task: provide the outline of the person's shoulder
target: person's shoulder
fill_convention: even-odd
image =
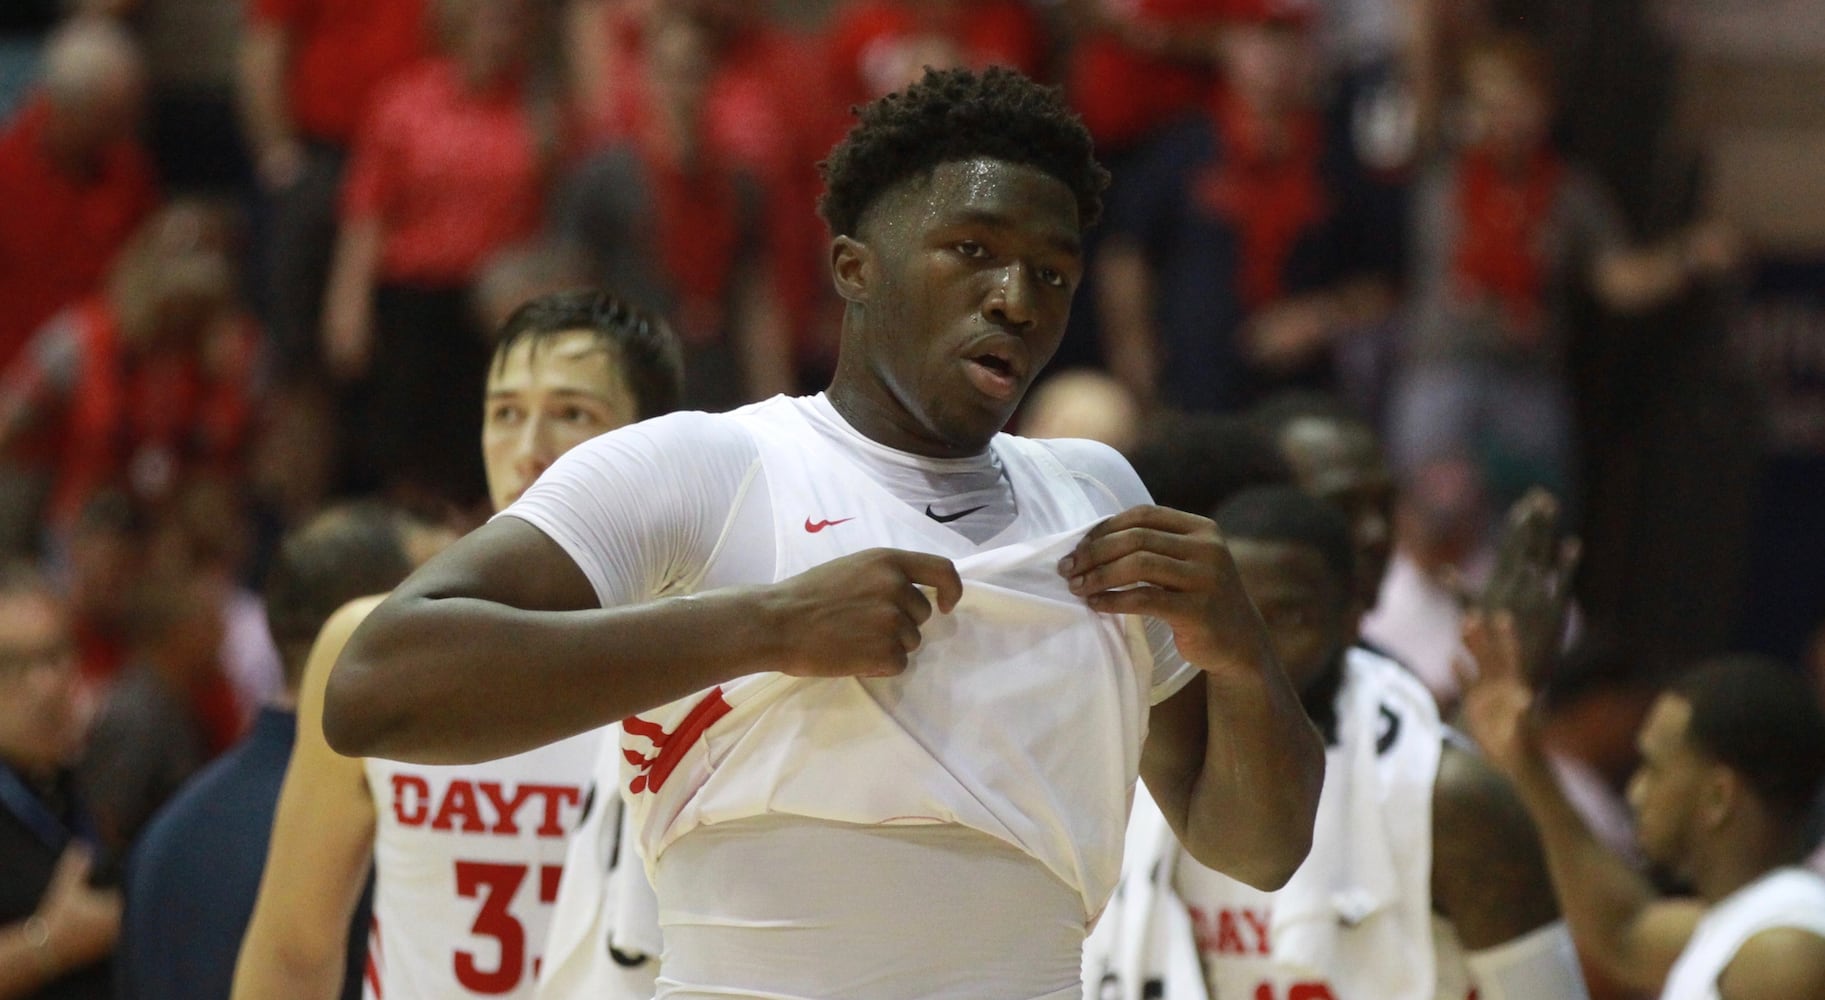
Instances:
[[[695,460],[754,455],[755,447],[750,428],[741,411],[730,413],[711,413],[699,411],[676,411],[622,427],[580,444],[571,451],[582,457],[602,457],[630,448],[655,451],[676,456],[690,456]]]
[[[1825,933],[1813,928],[1779,926],[1762,930],[1744,941],[1717,980],[1718,994],[1723,1000],[1785,1000],[1792,997],[1825,995]]]
[[[1151,502],[1149,494],[1129,461],[1115,448],[1098,441],[1074,438],[1020,439],[1025,444],[1045,452],[1079,482],[1104,494],[1121,509]]]
[[[1372,685],[1383,698],[1397,700],[1407,712],[1435,725],[1442,725],[1436,700],[1424,683],[1405,666],[1385,652],[1358,644],[1350,646],[1346,652],[1346,666],[1352,675]]]

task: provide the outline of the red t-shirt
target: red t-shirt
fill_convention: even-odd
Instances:
[[[288,107],[294,128],[303,136],[341,146],[352,143],[376,88],[387,78],[429,52],[425,0],[250,0],[249,16],[255,23],[284,29],[289,36]]]
[[[355,146],[343,195],[342,213],[346,221],[379,219],[384,233],[380,276],[383,281],[448,287],[466,284],[493,252],[534,235],[540,227],[544,179],[523,87],[505,86],[484,92],[470,91],[453,62],[434,58],[402,74],[377,94],[373,112]]]
[[[94,177],[85,180],[62,173],[43,152],[50,108],[40,99],[26,106],[0,138],[0,304],[0,371],[7,368],[38,327],[58,311],[96,290],[108,273],[120,248],[157,203],[158,194],[150,155],[135,142],[121,141],[107,150]]]
[[[1209,93],[1215,74],[1208,68],[1177,62],[1135,50],[1112,35],[1097,32],[1081,40],[1072,51],[1066,71],[1066,91],[1100,146],[1123,147],[1144,139],[1148,133],[1180,115],[1199,108]],[[1230,13],[1229,0],[1126,0],[1124,14],[1136,22],[1162,27],[1218,22]]]
[[[892,67],[894,46],[924,34],[952,44],[967,63],[977,69],[993,65],[1012,67],[1030,76],[1038,75],[1044,55],[1044,35],[1034,8],[1019,0],[977,0],[971,3],[925,4],[894,0],[864,0],[842,10],[831,27],[827,42],[835,91],[843,100],[843,108],[872,99],[879,87],[870,85],[871,80],[898,69],[917,71],[917,67]],[[879,80],[897,86],[905,81]]]

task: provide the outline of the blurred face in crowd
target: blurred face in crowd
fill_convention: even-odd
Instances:
[[[485,81],[518,68],[526,61],[533,34],[531,9],[527,0],[460,0],[463,6],[458,13],[457,54],[472,78]]]
[[[1646,859],[1678,875],[1687,875],[1686,863],[1696,838],[1704,836],[1700,811],[1706,788],[1719,765],[1691,744],[1687,736],[1692,715],[1692,704],[1677,695],[1663,694],[1655,702],[1636,739],[1641,761],[1627,788],[1628,802],[1635,816],[1638,842]]]
[[[1065,183],[1034,167],[980,158],[939,164],[929,175],[908,180],[882,194],[863,214],[856,237],[839,237],[833,248],[833,270],[840,291],[862,318],[846,345],[832,393],[851,420],[861,420],[870,437],[902,450],[944,458],[979,454],[1008,421],[1030,385],[1058,348],[1083,266],[1076,198]]]
[[[1244,589],[1262,617],[1282,668],[1297,689],[1306,692],[1323,678],[1355,636],[1359,616],[1350,593],[1349,581],[1340,580],[1317,549],[1301,544],[1233,538],[1227,543]]]
[[[1295,24],[1278,22],[1243,22],[1224,28],[1218,36],[1217,47],[1221,65],[1232,92],[1249,107],[1266,114],[1286,113],[1304,106],[1309,98],[1312,73],[1312,53],[1303,29]]]
[[[498,511],[512,503],[563,453],[588,439],[634,422],[638,417],[637,398],[622,373],[617,353],[590,331],[575,331],[517,343],[503,356],[497,356],[487,382],[482,445],[491,500]]]
[[[0,758],[31,774],[45,774],[73,761],[79,752],[84,736],[78,697],[79,688],[75,649],[66,612],[50,594],[23,591],[0,595]]]
[[[1552,113],[1550,102],[1542,84],[1519,62],[1520,56],[1506,56],[1498,52],[1487,52],[1469,59],[1465,72],[1466,93],[1469,101],[1473,130],[1479,141],[1501,154],[1522,155],[1531,153],[1546,140]]]
[[[1375,438],[1367,429],[1324,418],[1305,418],[1294,421],[1282,432],[1280,444],[1301,490],[1337,508],[1349,521],[1357,563],[1356,599],[1364,609],[1374,608],[1392,551],[1395,491],[1392,478]]]

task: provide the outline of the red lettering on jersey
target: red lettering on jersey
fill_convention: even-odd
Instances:
[[[393,804],[396,820],[404,827],[422,826],[428,817],[431,795],[429,783],[423,777],[407,774],[394,774],[391,778],[394,799]],[[408,791],[413,794],[408,808]]]
[[[1260,955],[1266,956],[1271,954],[1270,920],[1268,914],[1246,909],[1242,909],[1241,914],[1244,921],[1255,936],[1256,940],[1255,952]]]
[[[1320,982],[1308,982],[1291,985],[1285,995],[1285,1000],[1336,1000],[1334,995],[1327,984]],[[1255,1000],[1277,1000],[1273,984],[1269,982],[1261,982],[1256,988],[1253,995]]]
[[[480,782],[477,786],[496,812],[497,819],[490,832],[500,835],[518,835],[519,827],[516,820],[517,813],[533,792],[529,786],[519,786],[510,800],[503,797],[502,785],[497,782]]]
[[[461,831],[468,833],[478,833],[486,831],[486,825],[482,821],[471,781],[458,779],[452,781],[443,801],[431,825],[433,829],[447,831],[453,829],[455,820],[461,818]]]
[[[1220,954],[1246,954],[1249,950],[1241,936],[1234,911],[1226,909],[1219,912],[1218,938],[1216,951]]]
[[[560,818],[560,810],[564,805],[579,806],[582,798],[581,790],[575,786],[566,786],[527,784],[521,786],[521,793],[530,795],[541,796],[544,800],[543,821],[535,833],[542,837],[561,837],[568,833]]]
[[[646,739],[652,743],[657,752],[649,757],[624,749],[625,758],[642,772],[629,783],[630,792],[638,794],[644,791],[658,792],[688,750],[700,740],[708,728],[732,710],[724,699],[720,687],[716,687],[697,703],[673,731],[668,733],[662,727],[634,715],[624,720],[623,727],[628,734]]]

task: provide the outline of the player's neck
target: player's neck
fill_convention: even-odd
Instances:
[[[920,424],[914,416],[892,399],[891,393],[868,374],[845,369],[852,363],[839,360],[839,368],[825,395],[839,416],[860,435],[886,447],[924,457],[946,459],[971,458],[982,454],[987,448],[987,442],[975,447],[962,447],[938,439]]]
[[[1707,837],[1707,846],[1692,867],[1692,887],[1707,902],[1714,904],[1778,868],[1797,863],[1802,855],[1795,837],[1770,828],[1767,823],[1743,823],[1714,837]]]

